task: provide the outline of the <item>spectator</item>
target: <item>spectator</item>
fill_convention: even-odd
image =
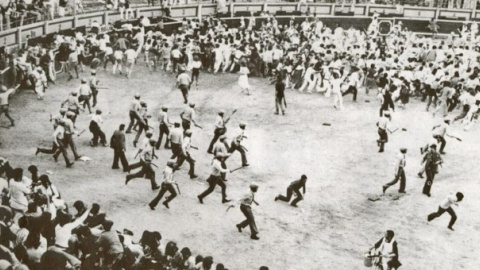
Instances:
[[[23,216],[21,217],[20,217],[18,221],[18,225],[20,229],[16,232],[16,237],[14,246],[23,245],[24,242],[27,238],[29,234],[29,232],[27,228],[28,224],[28,220],[27,217]]]
[[[27,209],[28,205],[28,201],[27,197],[31,192],[29,188],[25,186],[22,181],[23,175],[23,169],[19,168],[14,169],[14,174],[13,179],[9,180],[10,186],[10,206],[14,212],[24,213]]]
[[[115,269],[119,269],[120,264],[123,256],[123,247],[120,241],[118,234],[114,231],[111,230],[114,223],[109,220],[105,220],[102,225],[105,231],[101,234],[97,242],[99,249],[103,255],[103,257],[105,260],[105,264],[109,267]]]
[[[32,263],[32,265],[37,266],[33,269],[37,268],[41,261],[41,258],[43,255],[47,250],[47,240],[43,237],[42,237],[40,233],[36,232],[31,232],[28,236],[24,243],[25,248],[26,248],[29,259]]]
[[[83,222],[87,217],[89,212],[84,211],[83,215],[79,217],[72,222],[72,217],[69,213],[64,213],[60,211],[60,215],[57,214],[57,221],[58,223],[55,228],[55,245],[62,250],[66,250],[68,247],[68,242],[72,234],[72,230],[78,226],[83,223]]]

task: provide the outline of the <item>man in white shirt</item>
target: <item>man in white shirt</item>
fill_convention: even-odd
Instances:
[[[436,218],[441,216],[443,213],[448,212],[451,217],[450,221],[447,228],[453,231],[453,226],[457,218],[457,217],[454,210],[453,210],[451,206],[453,205],[457,205],[458,207],[458,202],[462,201],[464,197],[464,196],[461,192],[457,192],[455,195],[451,194],[446,198],[445,198],[439,206],[438,211],[430,214],[428,216],[428,220],[429,222]]]
[[[400,151],[401,152],[398,157],[398,160],[395,167],[395,176],[394,180],[388,183],[383,186],[383,193],[385,194],[386,190],[390,187],[394,185],[400,180],[399,194],[400,193],[406,193],[405,190],[406,180],[405,173],[404,169],[406,165],[406,161],[405,154],[407,153],[407,149],[405,148],[401,148]]]
[[[178,170],[182,165],[185,160],[189,163],[190,168],[188,173],[191,179],[193,179],[197,177],[198,176],[194,174],[195,168],[195,160],[191,157],[190,152],[190,148],[192,148],[191,141],[192,130],[185,130],[185,134],[182,145],[182,150],[178,157],[177,162],[175,166],[175,170]]]
[[[211,174],[206,181],[209,183],[209,187],[201,194],[197,196],[201,204],[203,204],[203,199],[215,190],[216,185],[220,185],[222,192],[222,203],[225,203],[231,201],[227,199],[226,190],[226,186],[221,176],[222,173],[232,172],[227,168],[222,168],[222,163],[225,159],[225,154],[219,151],[214,158],[212,167]]]
[[[236,151],[239,151],[241,155],[242,161],[242,166],[249,166],[248,162],[247,161],[245,149],[241,144],[242,140],[248,136],[245,136],[245,130],[246,124],[244,123],[240,123],[239,126],[240,130],[238,130],[237,134],[234,138],[231,143],[230,149],[227,151],[231,154]]]
[[[98,141],[100,138],[100,143],[105,147],[107,147],[106,138],[104,133],[101,129],[100,125],[103,123],[102,112],[101,110],[97,109],[96,114],[92,114],[91,116],[91,120],[89,128],[93,135],[93,139],[90,142],[90,146],[94,147],[98,145]]]
[[[165,169],[163,172],[163,182],[162,182],[160,190],[158,194],[149,204],[149,206],[151,210],[155,210],[155,208],[158,203],[163,197],[166,192],[170,192],[170,195],[166,197],[166,199],[163,203],[164,206],[168,209],[169,209],[169,207],[168,203],[174,199],[177,195],[177,193],[173,185],[175,184],[178,187],[173,175],[174,171],[173,166],[174,168],[174,162],[172,161],[168,161]]]
[[[129,78],[133,69],[134,63],[135,65],[135,60],[137,56],[137,52],[130,47],[130,48],[125,51],[126,65],[126,77]]]

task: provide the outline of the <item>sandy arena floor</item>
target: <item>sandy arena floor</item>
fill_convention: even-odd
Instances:
[[[407,109],[398,109],[392,120],[401,129],[391,135],[384,154],[378,153],[376,124],[379,106],[372,92],[368,97],[362,89],[356,104],[349,95],[345,99],[346,110],[338,111],[333,108],[333,99],[317,94],[301,94],[290,90],[286,91],[288,106],[287,116],[274,116],[274,87],[264,79],[254,78],[249,80],[253,88],[251,96],[242,95],[237,84],[237,75],[229,74],[214,75],[202,73],[199,88],[191,90],[191,100],[196,103],[197,119],[204,129],[193,128],[193,144],[201,149],[193,152],[199,181],[205,181],[210,171],[211,156],[205,153],[213,132],[214,118],[218,109],[226,109],[228,116],[233,108],[239,109],[228,125],[230,135],[242,120],[247,123],[247,139],[244,143],[251,166],[228,176],[227,193],[230,198],[237,198],[246,192],[250,181],[258,182],[260,186],[256,199],[261,205],[253,208],[260,234],[260,241],[249,240],[249,229],[240,234],[234,225],[244,219],[238,207],[226,213],[226,205],[222,205],[219,187],[201,206],[196,197],[208,186],[187,177],[188,163],[176,175],[182,194],[171,203],[169,211],[160,204],[154,212],[145,205],[157,194],[150,190],[149,181],[136,180],[124,186],[125,174],[119,170],[111,171],[112,149],[103,147],[91,148],[88,144],[92,134],[88,130],[89,119],[82,113],[77,121],[78,129],[88,128],[76,141],[80,153],[91,158],[89,162],[76,162],[73,169],[66,169],[62,159],[56,164],[51,156],[34,154],[37,146],[51,147],[52,129],[48,114],[56,114],[62,101],[81,83],[77,80],[66,82],[66,74],[59,76],[58,83],[48,90],[45,100],[39,102],[32,91],[20,91],[12,100],[11,113],[16,120],[16,128],[0,128],[0,155],[8,157],[12,165],[26,168],[31,164],[37,165],[42,173],[50,169],[53,173],[52,180],[70,205],[76,200],[99,203],[114,221],[116,229],[132,228],[137,240],[145,229],[161,231],[165,241],[172,239],[181,247],[188,246],[197,254],[212,255],[215,261],[224,263],[229,269],[238,270],[257,269],[262,265],[281,270],[344,269],[363,269],[363,253],[383,236],[385,229],[395,230],[403,269],[479,269],[480,216],[477,207],[480,203],[480,190],[478,186],[478,127],[474,126],[467,134],[455,123],[450,129],[462,138],[463,143],[448,138],[443,167],[435,179],[431,199],[420,194],[424,181],[416,176],[421,160],[419,148],[431,139],[431,129],[436,119],[424,110],[424,104],[412,99]],[[156,116],[162,104],[169,104],[171,121],[178,120],[184,106],[179,90],[172,92],[174,76],[149,73],[141,60],[130,79],[102,71],[98,75],[101,86],[110,88],[99,92],[99,106],[107,117],[103,128],[108,139],[120,123],[127,123],[129,102],[137,90],[148,103],[149,110]],[[366,199],[382,192],[382,184],[393,179],[394,161],[400,147],[407,147],[407,194],[395,201],[390,195],[375,203]],[[458,216],[455,233],[447,230],[448,214],[427,225],[426,218],[450,192],[462,191],[466,197],[455,210]],[[297,209],[273,200],[276,195],[284,192],[290,182],[299,178],[302,173],[308,176],[306,196]],[[158,153],[157,182],[171,152],[162,148]],[[129,161],[134,161],[133,134],[127,136]],[[230,168],[241,166],[240,156],[237,152],[227,163]],[[9,121],[2,116],[0,124],[7,126]],[[398,187],[393,187],[387,192],[395,194]],[[324,121],[333,125],[323,126]]]

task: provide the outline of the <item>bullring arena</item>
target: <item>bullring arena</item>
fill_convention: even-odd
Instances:
[[[16,258],[0,255],[9,264],[29,268],[0,268],[4,269],[72,269],[72,264],[81,269],[279,269],[283,270],[358,269],[376,268],[376,258],[366,254],[379,239],[386,251],[388,244],[381,242],[387,230],[394,231],[396,247],[381,259],[402,263],[387,269],[478,269],[480,217],[477,210],[480,194],[477,181],[478,127],[476,120],[479,93],[478,68],[478,42],[475,38],[476,7],[453,8],[447,5],[399,5],[266,2],[203,3],[199,2],[159,6],[131,3],[132,17],[127,20],[117,9],[103,10],[103,5],[83,2],[85,7],[102,8],[101,12],[77,12],[58,18],[2,29],[0,40],[4,40],[1,82],[6,91],[16,89],[9,97],[8,111],[15,121],[13,127],[3,114],[0,118],[0,155],[3,159],[0,177],[5,182],[0,217],[5,225],[10,214],[14,222],[8,229],[18,238],[11,240],[0,237],[0,241]],[[108,32],[112,48],[116,43],[113,38],[129,32],[125,24],[131,24],[134,34],[156,28],[162,19],[161,39],[174,46],[173,34],[182,41],[185,73],[191,78],[193,72],[187,44],[200,39],[185,33],[190,26],[186,22],[211,18],[233,29],[249,28],[250,13],[256,20],[255,31],[280,31],[261,24],[273,18],[286,30],[289,23],[300,33],[315,31],[314,22],[321,21],[327,27],[345,29],[341,38],[332,34],[337,46],[331,50],[348,55],[336,66],[325,56],[326,50],[316,52],[303,65],[317,72],[300,80],[298,86],[284,89],[285,115],[276,108],[277,81],[294,81],[293,71],[288,69],[288,52],[283,41],[273,45],[282,50],[282,66],[271,66],[266,75],[255,74],[252,55],[246,52],[237,60],[235,55],[242,41],[232,47],[227,72],[214,72],[215,54],[208,61],[205,48],[201,46],[199,79],[189,87],[186,105],[170,62],[164,72],[159,59],[154,70],[151,61],[155,54],[139,50],[129,77],[125,77],[125,60],[122,74],[112,74],[112,63],[103,68],[104,59],[88,50],[88,37],[98,22],[99,35]],[[138,179],[125,183],[127,172],[112,169],[113,151],[110,147],[112,134],[123,124],[129,125],[129,111],[136,94],[147,106],[149,127],[156,141],[159,136],[159,114],[166,105],[170,122],[183,122],[179,115],[194,103],[196,125],[191,124],[191,147],[188,153],[194,160],[196,178],[189,178],[187,161],[174,174],[176,196],[166,207],[160,203],[152,210],[148,205],[160,190],[152,191],[149,179]],[[99,82],[96,110],[100,108],[103,121],[100,125],[108,144],[91,146],[90,118],[87,111],[78,113],[73,137],[81,159],[75,161],[70,149],[66,149],[73,166],[67,168],[61,154],[56,163],[50,155],[36,152],[37,148],[50,148],[54,137],[51,118],[58,115],[61,104],[80,88],[82,78],[89,82],[93,69]],[[81,237],[65,246],[46,232],[47,223],[59,232],[60,215],[77,214],[73,203],[81,200],[89,210],[95,202],[123,241],[120,259],[109,265],[110,254],[98,241],[90,254],[80,251],[89,243]],[[36,69],[34,60],[27,60],[30,72],[5,60],[21,58],[23,52],[49,43],[59,35],[74,36],[77,31],[86,36],[85,67],[76,77],[68,57],[62,58],[62,50],[53,50],[54,83],[48,81],[44,94],[39,94],[38,78],[27,74]],[[399,21],[415,33],[420,53],[403,58],[389,41],[384,49],[390,61],[373,60],[389,78],[387,85],[381,85],[382,72],[377,67],[374,81],[376,86],[367,92],[369,67],[363,72],[354,53],[337,42],[360,46],[360,54],[370,54],[360,41],[350,42],[348,29],[364,30],[366,45],[372,37],[402,40],[411,33],[402,28],[395,33]],[[225,162],[229,170],[238,169],[226,175],[227,198],[232,201],[222,203],[219,187],[200,204],[198,197],[209,185],[214,155],[207,153],[220,110],[224,110],[227,145],[237,138],[240,124],[245,124],[245,137],[241,143],[246,150],[249,166],[244,166],[237,150]],[[13,169],[22,167],[24,179],[19,182],[32,184],[30,165],[38,167],[38,176],[46,174],[68,207],[57,206],[57,218],[44,223],[40,229],[31,226],[35,218],[53,209],[34,200],[35,196],[24,194],[29,203],[20,207],[12,203],[18,196],[6,169],[6,160]],[[432,136],[445,122],[448,130],[443,135],[446,145],[427,197],[423,186],[429,175],[430,155],[419,148],[442,147]],[[246,218],[240,210],[241,199],[250,191],[252,183],[258,187],[251,207],[258,230],[258,240],[251,239],[248,225],[240,233],[235,225]],[[152,161],[156,184],[163,186],[165,165],[173,163],[171,150],[164,147],[165,136]],[[303,175],[308,177],[303,198],[295,208],[276,198]],[[39,229],[40,246],[27,241],[19,243],[18,222],[24,214],[29,222],[30,235]],[[404,158],[405,193],[398,193],[395,185],[383,194],[382,187],[399,173],[399,156]],[[126,158],[130,164],[138,162],[144,133],[135,148],[133,142],[136,131],[126,135]],[[454,227],[446,228],[450,218],[448,212],[429,222],[426,217],[444,204],[446,198],[457,217]],[[443,77],[417,77],[416,72],[424,62],[445,71]],[[162,233],[158,251],[151,251],[141,235],[146,230]],[[382,115],[388,110],[392,116],[387,125],[388,142],[378,141]],[[337,79],[343,84],[339,96],[355,87],[358,92],[355,102],[348,93],[338,106],[335,85]],[[75,256],[57,268],[46,254],[69,254]],[[250,72],[248,76],[249,95],[245,94],[239,75],[247,66]],[[421,98],[438,81],[431,109],[424,109],[430,98]],[[103,238],[106,225],[104,221],[96,226],[88,226],[95,236]],[[382,106],[386,95],[382,87],[393,96],[394,109]],[[133,256],[136,262],[127,264],[124,259],[134,247],[142,250]],[[398,76],[404,78],[408,89],[406,102],[399,82]],[[416,46],[413,38],[403,42],[403,53]],[[293,48],[315,44],[313,35]],[[200,23],[194,35],[206,36],[208,32]],[[179,247],[171,255],[165,248],[170,241]],[[453,89],[452,95],[442,104],[446,87]],[[141,31],[143,17],[148,17],[152,23]],[[431,33],[431,17],[439,28],[438,33]],[[195,260],[198,255],[213,258],[213,265],[204,259]],[[373,19],[377,21],[376,33],[370,34]],[[191,256],[181,256],[184,247],[190,248]],[[88,256],[99,259],[92,264],[86,264]],[[353,84],[353,73],[358,73],[361,80]],[[262,53],[260,66],[269,61]],[[26,256],[20,256],[19,247],[28,251]],[[422,180],[417,173],[426,166]],[[427,55],[438,48],[433,60]],[[467,105],[467,114],[457,119]],[[290,35],[288,43],[293,44],[295,35]],[[42,192],[29,185],[26,190]],[[19,70],[15,79],[11,67]],[[223,41],[212,39],[212,46]],[[131,238],[134,243],[127,244],[125,238]],[[461,71],[456,80],[453,71]],[[466,198],[458,200],[458,191]],[[304,30],[304,20],[311,22]],[[223,36],[215,29],[216,38]],[[385,151],[378,152],[383,142]],[[18,79],[23,71],[25,80]]]

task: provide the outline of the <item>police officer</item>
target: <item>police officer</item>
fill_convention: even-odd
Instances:
[[[190,152],[191,146],[192,148],[191,141],[192,131],[190,130],[186,130],[185,132],[185,136],[183,140],[182,151],[180,155],[178,157],[177,163],[174,170],[178,170],[183,164],[186,159],[189,164],[190,168],[189,171],[189,175],[191,179],[193,179],[197,177],[194,172],[195,172],[195,160],[191,157]]]
[[[195,121],[194,119],[195,117],[195,113],[194,109],[195,107],[195,103],[191,102],[189,103],[189,107],[184,109],[180,114],[180,116],[182,120],[182,127],[184,131],[191,129],[191,123],[192,123],[196,126],[198,126]]]
[[[51,149],[37,148],[35,155],[38,155],[38,153],[52,154],[56,154],[57,152],[62,153],[63,157],[64,157],[67,168],[70,168],[74,163],[75,162],[70,162],[68,156],[66,149],[65,140],[64,141],[65,133],[65,119],[60,119],[56,128],[53,134],[53,144]],[[58,159],[54,156],[55,162]]]
[[[238,202],[241,204],[240,209],[246,218],[244,221],[236,225],[239,232],[242,232],[242,229],[248,226],[250,227],[251,235],[251,240],[259,240],[258,234],[258,230],[256,226],[255,219],[252,212],[251,207],[252,203],[259,205],[255,200],[255,194],[258,190],[258,185],[252,183],[249,187],[249,192],[242,197]],[[234,207],[234,203],[228,207]]]
[[[246,124],[244,123],[240,123],[239,126],[240,129],[237,134],[231,142],[230,149],[227,151],[231,154],[236,151],[240,152],[242,160],[242,166],[249,166],[248,162],[247,161],[245,149],[241,144],[242,140],[248,136],[245,136],[245,130]]]
[[[168,209],[169,209],[169,202],[171,202],[177,195],[177,193],[173,185],[177,183],[174,179],[174,175],[173,175],[175,170],[173,169],[174,165],[174,161],[168,161],[165,169],[163,172],[163,182],[162,182],[160,190],[158,194],[149,204],[150,210],[154,210],[158,203],[163,197],[166,192],[170,192],[170,194],[163,203],[164,206]]]
[[[140,178],[145,176],[146,178],[150,179],[151,183],[151,186],[152,190],[156,190],[156,189],[160,188],[157,184],[155,180],[155,172],[153,168],[152,161],[152,160],[155,155],[154,150],[154,146],[156,142],[155,140],[151,139],[150,138],[149,145],[146,149],[144,149],[140,155],[140,157],[142,168],[140,171],[134,174],[128,174],[126,177],[125,185],[127,185],[129,181],[130,181],[135,178]]]
[[[78,154],[77,149],[75,143],[73,139],[73,134],[77,134],[77,132],[74,127],[73,120],[72,120],[75,116],[74,112],[70,111],[67,111],[66,116],[65,120],[64,118],[65,124],[65,130],[64,143],[65,149],[67,149],[69,145],[71,149],[74,156],[75,160],[79,160],[81,156],[81,155]],[[57,160],[58,156],[60,153],[60,151],[57,151],[54,155],[55,162]]]
[[[91,76],[89,79],[89,85],[91,90],[92,96],[92,105],[93,109],[95,107],[97,103],[98,87],[99,80],[96,77],[96,70],[92,70],[91,72]]]
[[[442,163],[443,162],[440,155],[439,154],[436,150],[437,146],[434,144],[430,146],[430,151],[425,154],[422,163],[425,162],[426,181],[425,182],[422,193],[429,197],[431,196],[431,193],[430,193],[434,178],[438,170],[438,165]]]
[[[223,119],[225,112],[224,110],[220,110],[218,113],[218,114],[215,121],[215,125],[214,136],[207,151],[209,154],[213,154],[212,150],[214,145],[221,135],[225,134],[226,131],[225,126],[224,119]]]
[[[14,119],[10,116],[9,111],[9,96],[14,93],[15,93],[15,88],[14,88],[7,90],[8,89],[4,86],[1,86],[0,91],[0,117],[3,113],[10,121],[11,122],[11,126],[15,126],[14,123]]]
[[[383,192],[384,194],[389,187],[394,185],[400,180],[399,194],[400,193],[405,193],[406,180],[405,173],[404,169],[406,165],[406,161],[405,154],[407,153],[407,149],[405,148],[401,148],[400,151],[400,155],[398,156],[398,160],[395,169],[395,176],[394,180],[388,183],[383,186]]]
[[[140,94],[138,93],[137,92],[134,96],[134,101],[133,99],[130,105],[129,114],[130,122],[127,128],[126,132],[127,134],[131,133],[131,130],[136,120],[137,122],[141,122],[143,121],[139,113],[140,111]]]
[[[180,123],[176,122],[174,124],[174,129],[171,130],[168,136],[168,138],[171,144],[171,148],[172,154],[171,159],[175,159],[176,158],[180,155],[182,151],[183,139],[183,133],[180,127]]]
[[[209,186],[204,192],[197,196],[201,204],[203,204],[203,199],[211,193],[212,193],[217,184],[221,187],[222,191],[222,203],[225,203],[231,201],[227,199],[226,190],[226,186],[221,176],[221,172],[222,173],[232,172],[226,168],[222,168],[221,163],[225,160],[225,156],[222,152],[218,152],[215,157],[213,161],[211,174],[207,180],[206,180],[209,184]]]
[[[52,122],[54,130],[55,130],[58,125],[59,125],[59,121],[64,118],[67,111],[65,108],[61,108],[59,111],[59,114],[55,115],[56,116],[51,117],[50,121]]]
[[[141,135],[144,130],[147,131],[149,127],[148,124],[148,120],[149,116],[147,107],[147,103],[143,101],[141,101],[140,104],[140,109],[139,114],[142,120],[143,121],[137,121],[138,128],[137,133],[133,142],[134,147],[136,147],[136,145]]]
[[[168,114],[168,107],[164,104],[158,118],[159,124],[159,136],[158,140],[156,144],[157,151],[160,147],[162,141],[163,135],[167,135],[166,136],[165,148],[168,149],[170,148],[169,139],[169,132],[170,134],[169,126],[173,124],[169,121]]]
[[[279,195],[275,197],[275,201],[280,200],[285,202],[289,202],[291,198],[293,193],[297,194],[296,195],[296,198],[291,202],[291,206],[297,207],[297,203],[302,200],[303,200],[303,197],[299,190],[303,188],[303,194],[307,193],[306,192],[306,185],[307,177],[306,175],[302,175],[300,179],[295,181],[291,182],[287,189],[287,193],[286,197],[280,194]]]
[[[75,123],[76,118],[80,111],[84,111],[81,107],[79,103],[79,101],[77,97],[77,91],[73,90],[72,91],[69,97],[63,102],[62,101],[61,107],[63,107],[66,103],[67,105],[67,110],[74,113],[72,117],[71,118],[72,122]]]
[[[78,99],[78,102],[81,103],[83,102],[83,108],[84,110],[87,105],[90,115],[91,113],[91,111],[90,98],[92,94],[92,93],[91,89],[89,85],[87,85],[87,80],[84,78],[81,79],[81,84],[79,88],[79,93],[80,95]]]

